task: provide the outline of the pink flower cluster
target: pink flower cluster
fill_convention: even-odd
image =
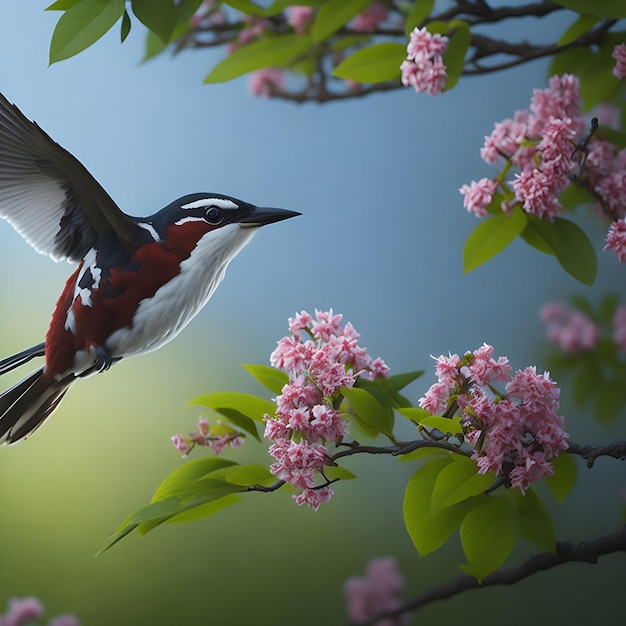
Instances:
[[[559,301],[547,303],[543,306],[540,313],[541,319],[546,325],[548,341],[559,346],[563,352],[570,354],[593,350],[597,345],[602,333],[599,327],[593,320],[580,310],[571,308]],[[626,304],[622,304],[615,312],[612,319],[612,332],[611,339],[616,345],[619,351],[626,353]]]
[[[404,580],[398,569],[396,560],[392,558],[382,558],[373,560],[368,563],[364,577],[354,577],[347,580],[344,586],[344,593],[347,604],[347,610],[349,618],[356,623],[366,623],[380,614],[396,609],[400,603],[396,596],[404,590]],[[406,615],[398,618],[380,620],[376,622],[377,626],[400,626],[409,623]]]
[[[287,8],[287,23],[299,34],[305,34],[308,30],[310,24],[315,10],[313,7],[305,6],[292,5]]]
[[[325,444],[339,442],[347,433],[346,424],[335,407],[335,403],[340,396],[342,387],[352,388],[359,377],[370,379],[387,376],[388,369],[382,359],[372,359],[358,343],[359,335],[350,322],[342,326],[342,315],[330,312],[315,311],[315,319],[304,310],[289,320],[290,335],[281,339],[270,358],[271,366],[288,371],[289,380],[276,400],[276,417],[265,415],[265,437],[274,441],[268,452],[277,460],[270,468],[273,474],[294,486],[298,492],[293,497],[299,505],[306,504],[315,509],[334,495],[322,473],[327,455]],[[318,486],[317,481],[321,475],[323,482]]]
[[[626,304],[619,306],[614,315],[612,320],[613,330],[612,338],[620,351],[626,353]]]
[[[596,199],[594,208],[600,216],[614,220],[614,224],[609,231],[605,249],[614,249],[622,262],[626,262],[626,228],[617,221],[626,217],[626,151],[607,141],[590,137],[581,109],[580,85],[577,77],[566,74],[550,78],[548,89],[534,89],[529,110],[517,111],[513,118],[495,124],[493,132],[486,137],[481,152],[482,159],[492,165],[502,158],[506,164],[502,174],[492,180],[487,178],[461,187],[459,191],[464,195],[464,207],[478,217],[484,217],[498,187],[502,189],[501,209],[506,213],[518,204],[528,213],[553,221],[563,210],[558,196],[574,180],[585,185]],[[520,169],[513,180],[504,180],[504,174],[512,164]]]
[[[402,73],[401,77],[402,85],[411,86],[418,92],[425,92],[430,95],[438,95],[443,92],[447,76],[443,56],[448,42],[448,38],[439,34],[432,34],[425,28],[416,28],[411,32],[409,42],[407,46],[407,59],[402,63],[400,68]]]
[[[622,44],[615,46],[611,56],[616,60],[616,64],[613,69],[612,72],[615,77],[621,80],[626,79],[626,44],[622,43]]]
[[[605,241],[604,251],[613,250],[621,263],[626,263],[626,218],[612,222],[607,233]]]
[[[32,596],[21,598],[9,598],[6,614],[0,616],[0,626],[24,626],[31,623],[34,620],[38,620],[43,618],[45,612],[45,608],[43,604],[38,598]],[[73,615],[67,614],[48,619],[47,626],[80,626],[80,621]]]
[[[548,341],[559,346],[564,353],[573,353],[594,350],[600,337],[600,330],[595,322],[581,311],[570,308],[562,302],[550,302],[543,306],[540,313],[542,321],[546,324]]]
[[[223,424],[219,421],[212,427],[207,419],[200,417],[197,423],[198,431],[185,436],[181,434],[177,434],[171,437],[172,444],[185,458],[196,445],[205,446],[210,446],[213,450],[215,454],[219,454],[225,447],[240,447],[244,442],[243,434],[230,427]]]
[[[272,90],[276,87],[282,87],[284,80],[284,72],[280,69],[268,67],[252,72],[249,77],[248,88],[250,93],[255,96],[269,98],[272,94]]]
[[[357,32],[365,33],[374,31],[377,27],[388,19],[389,12],[387,7],[384,3],[376,2],[371,5],[362,13],[356,16],[352,22],[352,29]]]
[[[419,401],[420,406],[434,414],[442,415],[455,399],[462,414],[461,422],[467,440],[474,448],[473,456],[481,473],[491,472],[506,479],[506,483],[525,493],[531,484],[543,476],[554,474],[549,460],[567,448],[566,435],[563,430],[563,418],[558,416],[559,390],[546,372],[538,375],[534,366],[512,373],[507,357],[492,358],[493,347],[484,343],[480,348],[461,357],[455,355],[437,357],[436,373],[438,380]],[[505,383],[505,394],[495,394],[493,383]]]

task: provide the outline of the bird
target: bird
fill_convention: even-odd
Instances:
[[[297,211],[257,206],[221,193],[201,192],[182,196],[148,217],[133,217],[124,213],[88,170],[72,155],[0,93],[0,214],[36,251],[58,262],[64,260],[79,264],[67,280],[54,309],[44,341],[21,352],[0,360],[0,376],[38,357],[44,357],[44,364],[0,395],[0,443],[13,444],[31,435],[52,413],[75,381],[105,371],[122,359],[153,351],[173,339],[206,304],[223,278],[228,265],[260,227],[300,215]]]

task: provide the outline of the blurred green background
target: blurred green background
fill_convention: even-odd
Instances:
[[[478,157],[483,138],[499,120],[528,105],[532,88],[545,86],[546,63],[540,62],[500,75],[470,79],[442,98],[430,98],[405,91],[322,107],[259,100],[247,95],[245,79],[206,88],[200,82],[222,51],[186,54],[141,65],[143,35],[137,27],[122,47],[115,32],[82,55],[48,69],[47,49],[57,15],[43,12],[47,2],[0,1],[0,90],[86,165],[127,213],[149,215],[181,194],[202,190],[228,193],[257,203],[301,210],[303,217],[264,229],[238,257],[211,303],[176,341],[153,354],[130,360],[75,386],[48,424],[27,442],[0,451],[0,609],[9,596],[39,595],[52,614],[74,611],[85,625],[235,625],[342,624],[345,618],[341,588],[346,577],[361,574],[369,558],[391,555],[399,560],[410,596],[460,574],[456,567],[463,559],[457,540],[441,553],[418,559],[401,521],[402,489],[415,467],[386,458],[350,459],[345,463],[360,479],[337,485],[335,498],[317,512],[297,508],[285,494],[255,494],[208,520],[159,528],[145,537],[131,536],[100,557],[92,557],[127,514],[146,503],[162,478],[183,462],[168,440],[173,433],[192,430],[199,411],[184,404],[198,394],[219,390],[262,391],[238,365],[243,362],[265,362],[294,311],[333,308],[355,324],[371,354],[384,357],[394,372],[431,367],[430,354],[466,351],[488,340],[518,368],[542,361],[542,332],[536,311],[544,301],[581,292],[595,300],[606,290],[624,291],[623,271],[613,258],[601,257],[600,278],[593,291],[575,283],[553,261],[517,243],[494,262],[465,277],[461,271],[462,244],[476,221],[464,212],[458,187],[491,171]],[[415,618],[415,623],[518,624],[617,622],[623,605],[624,558],[612,555],[595,567],[578,564],[543,573],[511,589],[489,589],[430,606]],[[8,355],[40,341],[70,267],[35,254],[6,223],[0,223],[0,354]],[[623,463],[601,459],[591,473],[586,471],[563,507],[553,507],[559,539],[575,541],[595,537],[618,527],[626,476]],[[624,437],[623,423],[611,429],[574,410],[564,393],[563,410],[573,441],[599,443]],[[269,459],[261,446],[252,443],[226,454],[239,461]],[[542,26],[531,24],[533,38],[565,29],[569,19],[560,15]],[[431,372],[408,390],[416,400],[433,380]],[[510,565],[533,550],[522,545],[510,559]],[[2,378],[5,387],[26,373],[25,369]],[[601,246],[601,228],[591,222],[598,250]]]

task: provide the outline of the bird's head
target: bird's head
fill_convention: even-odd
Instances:
[[[181,197],[151,217],[137,221],[138,225],[147,230],[153,238],[160,241],[183,256],[187,256],[203,241],[219,247],[233,247],[233,256],[248,242],[259,227],[300,215],[298,212],[283,209],[259,207],[238,199],[221,194],[209,193],[197,193]]]

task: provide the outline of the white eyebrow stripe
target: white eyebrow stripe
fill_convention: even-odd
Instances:
[[[192,209],[213,206],[223,209],[235,209],[239,208],[237,204],[227,199],[221,198],[205,198],[181,206],[182,209]]]

